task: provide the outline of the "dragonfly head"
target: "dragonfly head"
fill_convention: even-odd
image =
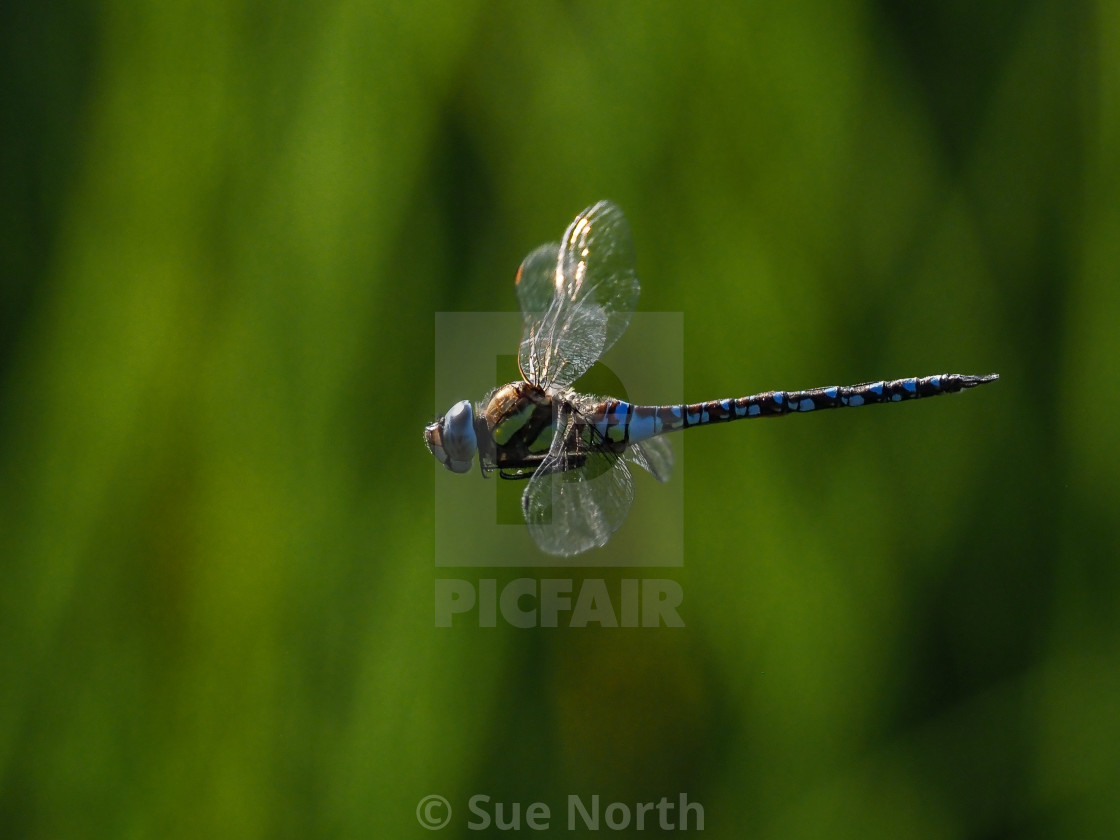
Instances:
[[[477,447],[473,408],[469,401],[463,400],[452,407],[443,417],[425,428],[425,439],[428,447],[437,460],[454,473],[464,473],[469,472]]]

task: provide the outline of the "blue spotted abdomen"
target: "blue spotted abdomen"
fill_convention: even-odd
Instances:
[[[695,426],[757,417],[776,416],[827,409],[895,402],[956,392],[998,379],[998,374],[979,376],[942,374],[931,376],[872,382],[849,386],[828,386],[799,391],[772,391],[739,398],[669,406],[638,406],[614,399],[606,400],[595,412],[595,428],[609,441],[620,443],[637,442],[659,434]]]

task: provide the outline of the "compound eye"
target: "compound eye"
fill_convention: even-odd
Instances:
[[[436,443],[440,444],[446,459],[441,461],[453,472],[462,473],[469,471],[473,457],[477,449],[477,440],[474,426],[473,409],[469,401],[463,400],[451,408],[440,423],[442,438]]]
[[[425,429],[425,440],[428,447],[435,458],[442,464],[448,466],[448,457],[442,443],[442,428],[443,420],[428,425]]]

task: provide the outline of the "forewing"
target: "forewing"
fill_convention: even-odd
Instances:
[[[629,446],[623,455],[624,459],[641,467],[646,470],[660,482],[667,482],[671,476],[673,465],[673,455],[671,446],[668,440],[661,436],[657,436]]]
[[[628,469],[620,458],[598,448],[580,455],[586,455],[586,463],[575,469],[566,469],[568,456],[563,442],[567,436],[558,434],[548,455],[526,487],[523,497],[523,509],[530,534],[542,551],[557,556],[567,557],[579,554],[591,548],[605,545],[624,520],[633,502],[633,481]]]
[[[522,262],[515,279],[515,286],[521,310],[526,336],[548,310],[556,294],[557,286],[556,282],[560,248],[560,244],[554,242],[540,246],[529,254]]]
[[[547,266],[550,246],[542,246],[526,257],[518,276],[518,293],[523,313],[524,327],[519,359],[522,374],[529,381],[547,388],[566,388],[588,370],[625,330],[638,300],[640,288],[636,273],[633,243],[628,224],[619,207],[608,201],[600,201],[577,216],[553,253],[554,261],[551,272]],[[536,309],[550,293],[546,308],[538,314]]]

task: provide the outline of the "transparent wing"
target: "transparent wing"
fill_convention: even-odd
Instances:
[[[554,242],[540,246],[529,254],[522,262],[516,276],[515,285],[522,314],[526,336],[549,308],[556,293],[556,274],[560,247],[559,243]]]
[[[568,228],[559,246],[541,246],[527,257],[519,271],[517,284],[524,322],[519,361],[522,374],[528,381],[546,388],[566,388],[590,368],[627,328],[640,292],[629,225],[620,209],[611,202],[601,201],[581,213]]]
[[[668,440],[663,437],[657,436],[629,446],[622,457],[626,460],[639,466],[646,470],[660,482],[667,482],[671,476],[674,460],[671,446]]]
[[[546,458],[529,482],[523,494],[523,510],[530,534],[543,552],[558,556],[572,556],[605,544],[624,521],[633,502],[633,479],[624,462],[612,453],[595,448],[570,455],[564,443],[569,434],[558,434]],[[571,457],[585,459],[578,468],[569,469]],[[559,427],[568,430],[573,419],[562,418]]]

